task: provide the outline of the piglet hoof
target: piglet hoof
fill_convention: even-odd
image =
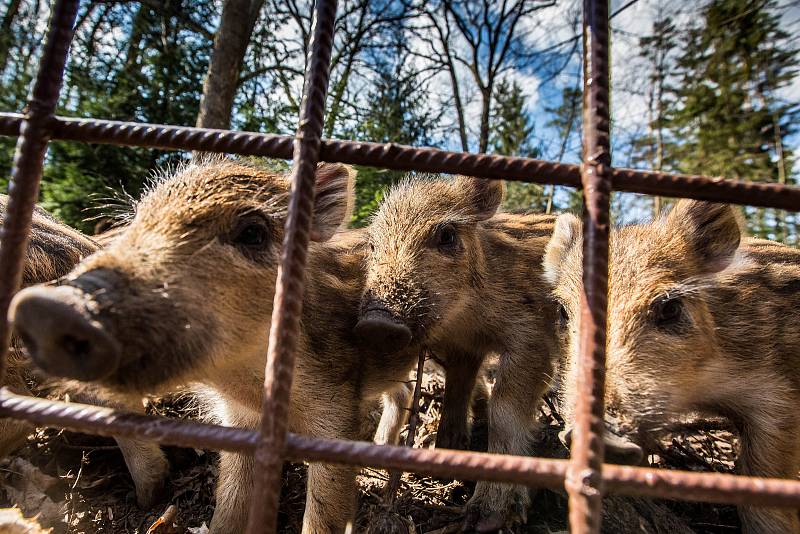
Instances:
[[[147,487],[137,487],[135,491],[137,504],[140,509],[144,510],[148,510],[165,501],[167,497],[166,485],[165,480],[160,480]]]
[[[527,509],[530,503],[527,489],[523,487],[511,487],[507,485],[490,484],[489,491],[479,494],[481,487],[476,488],[476,493],[466,506],[464,531],[481,533],[496,532],[513,532],[515,526],[527,523]]]
[[[159,454],[152,457],[147,465],[148,469],[141,469],[139,465],[130,470],[134,482],[137,505],[143,510],[147,510],[151,509],[157,505],[166,501],[168,497],[167,486],[167,481],[169,473],[169,465],[166,458],[160,450],[156,449]]]

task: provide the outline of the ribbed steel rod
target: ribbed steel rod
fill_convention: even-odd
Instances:
[[[276,284],[265,375],[264,394],[261,419],[261,434],[255,457],[256,467],[255,483],[248,518],[247,533],[276,532],[284,447],[287,431],[288,414],[303,296],[306,261],[313,210],[316,170],[320,150],[337,4],[336,0],[316,0],[312,23],[312,32],[297,135],[294,143],[293,166],[291,176],[292,184],[281,259]]]
[[[602,519],[603,469],[604,396],[608,275],[608,255],[610,224],[611,165],[609,104],[608,5],[607,0],[585,0],[583,24],[584,93],[583,100],[583,154],[582,177],[584,196],[583,255],[583,291],[581,302],[577,366],[577,392],[570,462],[565,483],[569,498],[569,523],[572,534],[599,534]]]
[[[5,362],[8,348],[11,338],[11,329],[6,316],[11,299],[20,287],[34,204],[37,200],[47,144],[51,134],[50,130],[63,79],[63,74],[78,8],[78,0],[57,0],[53,7],[38,72],[28,101],[26,113],[22,116],[9,185],[9,196],[0,239],[0,385],[4,384]]]
[[[4,388],[0,392],[0,417],[12,417],[25,419],[39,425],[50,426],[109,437],[114,436],[150,440],[175,446],[246,452],[254,451],[258,435],[256,431],[200,423],[193,421],[150,416],[107,408],[77,403],[68,403],[15,394]]]
[[[319,155],[323,161],[370,165],[399,170],[413,170],[438,173],[462,174],[479,177],[536,183],[551,183],[580,188],[580,166],[526,158],[457,152],[400,145],[323,139]],[[286,159],[291,159],[293,138],[289,136],[105,120],[55,117],[52,126],[52,139],[176,150],[212,151]],[[614,190],[646,194],[670,196],[800,211],[800,188],[774,183],[750,182],[695,175],[676,174],[620,168],[610,170]],[[0,113],[0,135],[18,136],[23,115]]]
[[[568,461],[458,451],[387,446],[379,446],[371,443],[313,438],[289,433],[287,437],[284,456],[289,459],[342,463],[417,472],[433,476],[454,477],[470,480],[493,480],[517,483],[537,487],[559,488],[563,483]],[[43,426],[50,426],[99,435],[153,440],[166,445],[244,452],[254,452],[258,440],[258,431],[204,424],[188,420],[149,416],[82,404],[53,401],[15,394],[3,389],[0,393],[0,417],[23,418]],[[608,491],[621,494],[658,497],[682,500],[792,507],[800,507],[800,481],[758,478],[712,473],[697,473],[659,469],[628,467],[604,464],[603,477]]]
[[[16,395],[0,389],[0,415],[97,434],[150,439],[167,444],[255,453],[259,467],[248,532],[275,531],[282,460],[289,458],[379,467],[476,480],[493,480],[548,487],[566,486],[570,499],[570,523],[573,533],[599,532],[602,493],[606,491],[632,495],[757,505],[800,507],[800,482],[707,473],[693,473],[602,464],[602,430],[608,257],[609,197],[611,189],[800,211],[800,188],[706,177],[611,168],[609,140],[608,4],[606,0],[584,0],[584,163],[582,167],[531,159],[455,152],[397,145],[320,139],[335,15],[335,0],[317,0],[298,135],[285,136],[113,121],[62,118],[54,116],[78,4],[77,0],[55,1],[37,75],[25,114],[0,113],[0,135],[19,136],[10,183],[10,196],[0,242],[0,311],[4,316],[11,298],[19,287],[33,208],[37,196],[47,141],[57,139],[181,150],[213,151],[283,158],[294,156],[292,195],[270,336],[261,432],[120,412],[106,408],[56,402]],[[303,275],[313,197],[314,169],[319,159],[405,170],[467,174],[474,176],[584,187],[586,207],[584,238],[584,294],[581,317],[580,368],[572,460],[567,461],[438,450],[414,449],[299,436],[287,433],[286,421],[303,287]],[[4,317],[0,324],[0,384],[10,332]]]

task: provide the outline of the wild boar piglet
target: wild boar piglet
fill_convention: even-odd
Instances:
[[[223,425],[259,428],[266,353],[290,191],[288,176],[228,160],[189,166],[157,182],[138,203],[131,223],[104,249],[80,264],[58,287],[27,289],[15,297],[10,314],[37,363],[44,369],[66,376],[94,381],[116,391],[132,394],[155,393],[190,383]],[[356,349],[353,334],[363,287],[363,240],[361,232],[338,232],[349,217],[353,196],[354,171],[347,166],[326,164],[317,169],[315,205],[312,216],[305,289],[288,418],[290,431],[322,437],[354,439],[360,437],[362,422],[376,399],[402,385],[417,358],[415,353],[390,358]],[[310,465],[303,533],[343,532],[355,509],[356,484],[354,467],[316,464]],[[253,456],[222,452],[211,533],[244,532],[254,474]],[[58,322],[42,318],[59,316]]]
[[[639,461],[659,430],[679,418],[697,411],[727,417],[738,430],[741,445],[736,466],[740,474],[769,477],[794,478],[800,468],[800,330],[796,329],[800,316],[800,250],[765,240],[742,238],[735,210],[727,205],[680,199],[669,213],[650,223],[620,227],[612,231],[610,249],[606,381],[606,404],[622,420],[620,431],[628,440],[613,439],[605,446],[609,460],[624,463]],[[560,216],[544,260],[546,276],[561,307],[556,325],[565,363],[560,395],[569,433],[576,393],[575,380],[580,321],[582,238],[582,221],[571,215]],[[796,510],[741,506],[739,510],[744,531],[751,534],[800,532]]]
[[[356,333],[368,343],[388,351],[402,349],[412,342],[423,344],[443,360],[446,371],[446,392],[436,446],[459,448],[466,445],[469,401],[482,363],[488,354],[500,354],[495,386],[489,402],[489,453],[527,454],[537,406],[550,381],[557,344],[552,326],[557,308],[542,277],[541,260],[555,221],[554,216],[496,213],[504,196],[502,182],[460,176],[453,180],[430,178],[407,179],[389,191],[368,228],[370,250],[367,256],[367,279]],[[479,482],[467,509],[467,526],[490,531],[525,519],[529,501],[527,489],[506,484]]]
[[[62,223],[46,211],[37,206],[32,215],[31,229],[24,264],[22,286],[26,287],[56,280],[68,274],[80,261],[98,250],[98,244],[80,232]],[[119,398],[109,392],[83,386],[71,381],[50,380],[36,375],[15,334],[9,351],[7,373],[4,386],[16,393],[32,395],[36,393],[67,394],[74,400],[108,406],[121,406],[142,412],[142,403],[125,397]],[[165,456],[158,445],[151,442],[126,439],[117,439],[118,444],[134,481],[138,504],[144,508],[152,506],[159,498],[169,467]],[[21,446],[33,428],[29,423],[18,419],[0,419],[0,457],[6,456]],[[4,221],[8,197],[0,194],[0,225]],[[29,383],[35,384],[35,391],[29,388]]]

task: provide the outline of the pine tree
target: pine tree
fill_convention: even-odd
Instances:
[[[542,152],[533,143],[532,137],[534,129],[525,107],[525,97],[517,81],[510,82],[505,79],[496,84],[489,136],[490,146],[494,153],[501,155],[537,158]],[[543,186],[516,181],[507,183],[506,195],[504,207],[508,209],[543,209]]]
[[[647,92],[648,100],[648,131],[646,135],[632,141],[633,160],[637,166],[645,166],[658,172],[671,168],[669,142],[665,137],[665,112],[669,104],[668,99],[672,96],[668,89],[668,78],[674,67],[677,30],[671,18],[667,16],[659,9],[650,35],[641,38],[639,44],[639,56],[645,59],[649,71]],[[656,217],[661,211],[662,198],[658,196],[653,196],[653,213]]]
[[[797,51],[789,45],[789,35],[780,28],[775,2],[758,0],[713,0],[703,10],[702,24],[688,31],[678,63],[680,81],[673,92],[676,102],[668,111],[666,123],[672,135],[678,142],[674,149],[677,170],[687,173],[724,176],[735,179],[786,183],[794,180],[787,175],[792,155],[785,147],[785,138],[794,131],[797,108],[778,99],[778,91],[791,82],[797,73],[795,65]],[[782,223],[783,215],[770,211],[747,209],[746,213],[751,231],[759,235],[781,239],[787,239],[787,229]],[[774,232],[775,222],[780,226]]]
[[[188,0],[172,0],[160,6],[112,4],[93,10],[87,5],[86,25],[77,31],[66,76],[66,92],[58,111],[66,115],[192,126],[196,120],[203,79],[207,69],[212,36],[188,28],[188,17],[213,18],[213,4],[203,8]],[[184,155],[148,149],[56,142],[51,145],[42,183],[42,204],[69,224],[89,233],[94,225],[90,219],[103,198],[118,196],[123,191],[136,199],[154,169],[183,159]],[[126,32],[118,37],[110,37],[121,28]]]

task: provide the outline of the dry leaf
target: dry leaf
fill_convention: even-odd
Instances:
[[[59,479],[45,474],[25,459],[17,457],[10,462],[8,469],[10,473],[3,482],[4,489],[8,496],[9,500],[17,506],[25,517],[36,517],[39,524],[51,527],[61,523],[67,511],[66,501],[60,500],[56,502],[48,495],[49,491],[55,488],[60,483]]]

